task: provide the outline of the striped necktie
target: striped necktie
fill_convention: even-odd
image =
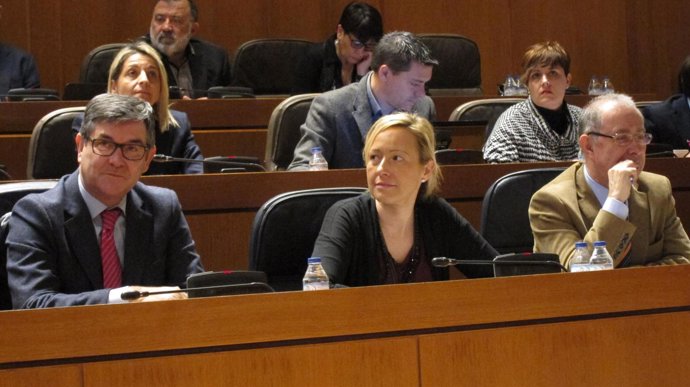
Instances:
[[[103,284],[105,289],[121,287],[121,269],[120,260],[116,249],[114,237],[114,226],[121,213],[119,208],[105,209],[101,214],[102,222],[101,239],[100,246],[102,262]]]

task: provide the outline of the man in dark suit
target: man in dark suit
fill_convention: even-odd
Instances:
[[[83,125],[76,139],[79,167],[75,172],[62,178],[54,188],[41,194],[27,196],[14,206],[7,239],[8,279],[14,309],[121,302],[120,293],[130,290],[154,290],[176,289],[189,275],[203,270],[195,245],[175,193],[167,189],[147,186],[138,182],[156,153],[152,109],[148,103],[135,97],[112,94],[95,96],[87,105]],[[147,297],[145,301],[186,297],[182,293]]]
[[[670,144],[675,149],[686,149],[690,148],[690,56],[687,56],[682,65],[678,76],[680,93],[672,96],[664,102],[646,107],[643,111],[646,131],[653,134],[653,142],[658,143]]]
[[[166,67],[170,86],[177,86],[182,97],[196,98],[204,96],[203,92],[214,86],[228,86],[231,82],[231,73],[229,56],[225,49],[212,43],[192,37],[199,30],[198,15],[198,9],[195,0],[158,0],[154,8],[149,34],[143,38],[158,50]]]
[[[372,70],[358,82],[317,96],[312,103],[306,121],[301,128],[301,138],[295,150],[293,160],[288,169],[293,170],[307,170],[313,147],[320,147],[331,169],[352,168],[364,168],[362,156],[363,143],[369,129],[378,118],[396,111],[412,112],[430,120],[435,119],[435,108],[432,100],[425,93],[425,84],[431,79],[433,67],[439,63],[431,57],[429,48],[415,36],[408,32],[393,32],[383,36],[374,50],[372,61]]]

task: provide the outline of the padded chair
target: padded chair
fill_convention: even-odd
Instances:
[[[125,43],[112,43],[102,45],[95,48],[86,55],[81,64],[79,80],[80,83],[99,84],[107,85],[108,81],[108,74],[110,66],[115,56],[120,49],[125,46]]]
[[[41,118],[34,128],[30,141],[27,168],[27,179],[56,179],[74,171],[78,167],[76,148],[74,140],[74,134],[71,128],[72,122],[77,115],[84,112],[85,107],[70,107],[54,111]]]
[[[538,168],[515,172],[504,176],[495,181],[486,192],[483,200],[480,233],[500,254],[532,252],[534,242],[528,215],[528,209],[531,198],[534,193],[561,173],[565,168]]]
[[[437,162],[441,165],[464,164],[481,164],[485,163],[483,156],[483,152],[481,150],[469,149],[464,149],[460,148],[454,149],[449,149],[437,150],[435,153]]]
[[[265,163],[266,169],[270,171],[277,170],[285,170],[293,160],[294,150],[301,137],[300,130],[301,125],[305,122],[312,102],[315,97],[319,95],[317,92],[312,94],[304,94],[292,96],[282,101],[273,111],[269,120],[265,156]]]
[[[269,199],[258,211],[253,222],[249,252],[249,269],[266,272],[268,278],[268,282],[276,291],[295,290],[302,290],[302,279],[307,266],[307,260],[311,255],[315,241],[318,236],[325,213],[337,201],[362,194],[367,189],[356,187],[344,187],[342,188],[326,188],[287,192]]]
[[[282,95],[289,95],[292,90],[295,67],[301,58],[305,56],[307,51],[314,43],[306,40],[296,39],[285,39],[274,38],[270,39],[257,39],[243,43],[237,50],[234,56],[233,71],[233,86],[238,86],[251,88],[255,95],[265,94]]]
[[[432,79],[427,84],[430,95],[436,95],[450,94],[463,95],[471,94],[481,95],[481,77],[480,54],[477,44],[472,40],[464,36],[453,34],[419,34],[418,36],[430,49],[433,57],[439,61],[439,65],[434,68]]]
[[[25,182],[0,184],[0,214],[4,214],[0,218],[0,310],[8,310],[12,308],[11,299],[9,292],[8,286],[6,266],[6,247],[7,227],[13,206],[21,198],[31,193],[38,193],[43,192],[53,187],[57,181],[23,181]]]
[[[449,118],[449,121],[477,121],[486,122],[485,136],[484,139],[486,141],[491,133],[496,122],[500,115],[511,106],[517,103],[525,100],[525,98],[492,98],[488,99],[480,99],[467,102],[454,109]]]

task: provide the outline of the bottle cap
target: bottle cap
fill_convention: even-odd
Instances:
[[[314,146],[316,147],[312,147],[311,149],[312,155],[313,153],[322,152],[322,148],[319,146]]]
[[[321,257],[312,257],[308,258],[308,264],[312,264],[321,263]]]
[[[577,248],[584,248],[588,247],[588,246],[587,242],[581,241],[577,242],[575,244],[576,249]]]
[[[606,246],[606,241],[598,241],[594,242],[594,247],[597,247]]]

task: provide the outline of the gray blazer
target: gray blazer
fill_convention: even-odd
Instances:
[[[41,194],[28,195],[17,203],[10,219],[7,241],[7,260],[8,280],[14,309],[107,303],[109,289],[103,289],[100,249],[89,211],[79,191],[77,171],[62,178],[54,188]],[[184,283],[188,275],[203,271],[191,234],[174,191],[138,183],[128,194],[126,209],[126,226],[124,268],[122,278],[123,285],[159,286],[165,285],[174,286]]]
[[[308,168],[308,164],[311,157],[311,148],[317,146],[321,147],[330,169],[359,168],[365,167],[362,156],[364,140],[369,129],[373,125],[372,109],[369,103],[367,92],[367,84],[372,73],[370,73],[358,82],[338,89],[321,94],[314,99],[305,122],[300,128],[301,138],[295,149],[293,161],[287,169],[292,170],[303,170]],[[426,95],[413,106],[413,112],[430,120],[434,119],[436,114],[433,101]]]

